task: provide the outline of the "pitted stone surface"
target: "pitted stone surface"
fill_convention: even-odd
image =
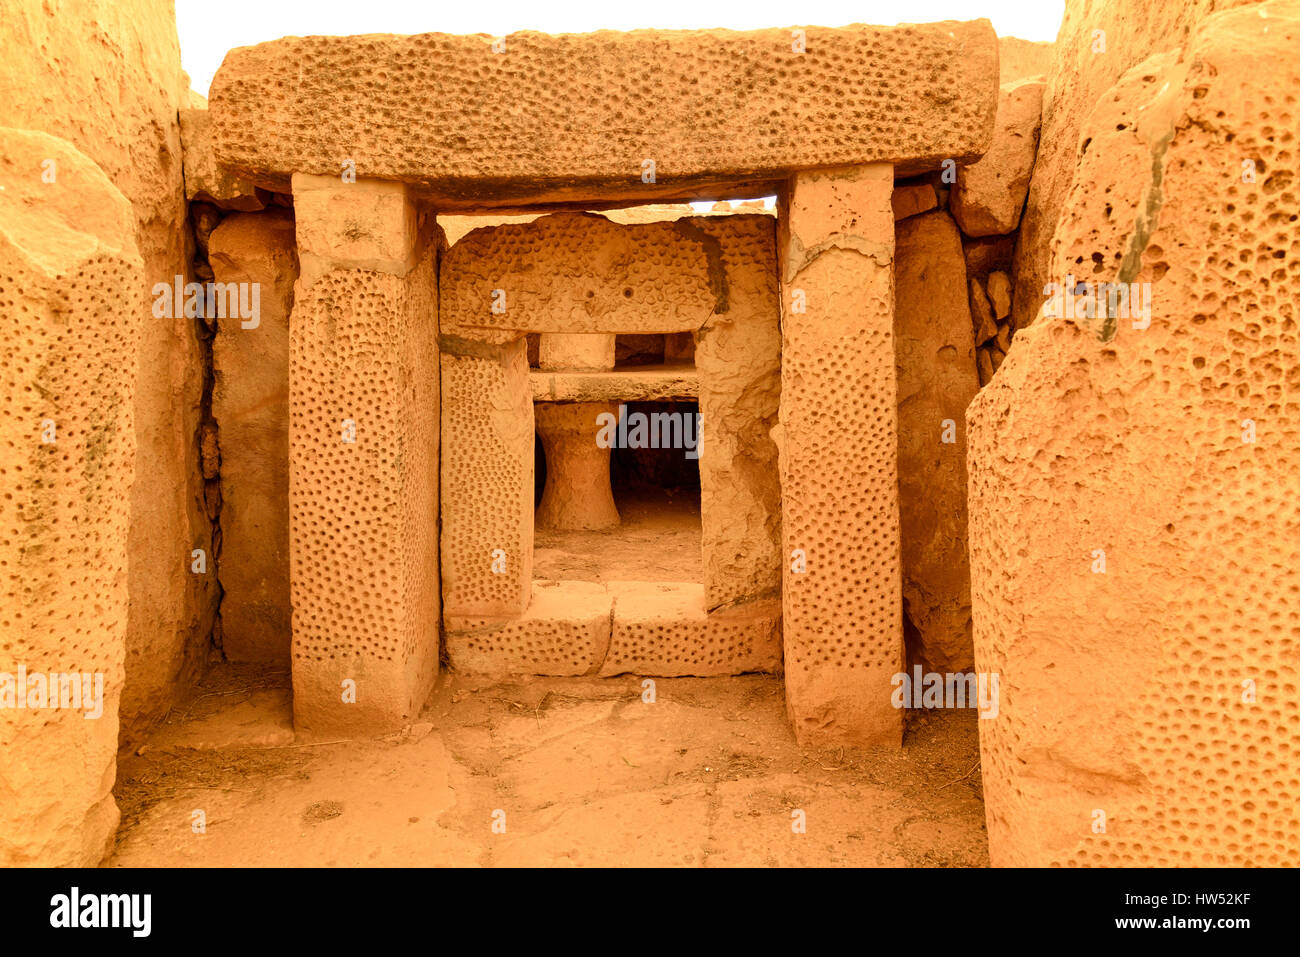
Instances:
[[[136,443],[132,409],[147,289],[131,205],[100,168],[66,141],[33,131],[0,129],[0,394],[0,675],[0,697],[10,696],[0,709],[0,866],[95,866],[111,844],[119,815],[112,795],[127,634],[129,508]],[[88,721],[93,704],[80,709],[49,707],[14,687],[20,667],[30,675],[57,672],[102,676],[102,715]],[[58,172],[55,183],[42,182],[42,162],[53,159]],[[176,564],[187,560],[185,542],[170,545]],[[20,692],[27,707],[15,707]]]
[[[620,225],[592,213],[559,213],[529,222],[473,231],[451,248],[443,263],[440,279],[441,311],[446,325],[544,333],[658,333],[699,330],[714,312],[727,309],[718,242],[686,221]]]
[[[897,414],[894,337],[892,169],[879,165],[794,176],[780,216],[783,330],[779,441],[783,512],[783,621],[788,709],[800,743],[899,746],[903,715],[891,705],[891,681],[903,662],[897,450]],[[806,557],[806,572],[792,568],[795,549]],[[802,292],[803,311],[794,308],[796,290]]]
[[[889,161],[909,173],[937,167],[944,158],[971,161],[986,151],[991,133],[998,81],[996,36],[987,20],[891,26],[803,27],[804,53],[793,29],[611,32],[551,36],[527,31],[506,36],[504,52],[493,52],[491,37],[438,34],[288,38],[230,51],[215,78],[209,95],[217,160],[263,178],[302,172],[338,176],[344,159],[353,160],[358,175],[408,181],[447,199],[563,191],[644,192],[642,160],[654,160],[660,185],[714,175],[776,180],[797,169]]]
[[[463,355],[448,350],[458,345],[444,340],[441,361],[442,391],[442,586],[447,620],[457,617],[505,617],[521,615],[529,605],[534,529],[534,417],[525,340],[518,339],[499,346],[471,343]]]
[[[696,583],[641,582],[618,581],[607,584],[614,601],[610,648],[599,672],[603,677],[627,673],[661,676],[702,676],[735,674],[745,672],[778,672],[781,664],[780,602],[775,599],[750,603],[719,612],[706,613],[704,587]]]
[[[1280,866],[1300,857],[1300,771],[1293,732],[1300,718],[1300,537],[1300,500],[1295,493],[1300,466],[1300,271],[1295,152],[1300,135],[1299,4],[1273,2],[1212,15],[1198,25],[1186,47],[1139,63],[1103,96],[1083,128],[1084,149],[1057,232],[1051,278],[1152,283],[1151,325],[1143,330],[1124,317],[1039,318],[1018,333],[1000,372],[970,405],[970,537],[977,668],[1001,674],[1001,714],[979,724],[992,863],[1013,866]],[[1242,177],[1245,157],[1256,162],[1253,183]],[[1093,831],[1096,810],[1105,812],[1105,832]]]
[[[459,673],[504,675],[527,674],[550,675],[593,675],[605,658],[610,642],[612,598],[604,584],[581,581],[538,581],[533,584],[531,602],[523,616],[508,618],[447,617],[446,650],[451,666]]]
[[[437,670],[440,607],[437,538],[439,393],[438,389],[435,246],[424,249],[416,267],[405,278],[364,270],[337,270],[296,286],[290,333],[290,542],[295,726],[301,731],[355,734],[366,728],[390,728],[420,710]],[[356,704],[342,702],[341,681],[356,682]],[[355,441],[345,441],[353,424]]]

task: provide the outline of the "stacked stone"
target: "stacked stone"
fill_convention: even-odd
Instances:
[[[896,222],[934,210],[945,210],[961,231],[980,387],[989,382],[1009,350],[1013,336],[1011,272],[1018,230],[1036,157],[1045,79],[1041,76],[1021,77],[1004,69],[992,144],[982,159],[968,165],[948,164],[946,169],[896,184],[893,202]],[[1038,65],[1036,59],[1021,65],[1024,70]]]

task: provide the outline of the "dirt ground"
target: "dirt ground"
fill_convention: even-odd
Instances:
[[[621,523],[616,529],[596,531],[537,529],[535,535],[533,574],[535,579],[572,580],[600,582],[621,580],[687,582],[703,581],[700,497],[699,490],[659,490],[639,489],[615,495]]]
[[[914,715],[902,751],[800,753],[787,726],[780,678],[754,676],[714,679],[655,679],[656,701],[645,703],[639,679],[535,678],[492,683],[443,674],[420,720],[392,737],[351,742],[294,742],[287,675],[225,665],[209,676],[187,707],[174,713],[148,744],[120,761],[116,794],[123,816],[110,866],[988,866],[974,712],[933,712]],[[204,812],[206,834],[193,829],[196,811]],[[791,827],[801,810],[806,832]]]

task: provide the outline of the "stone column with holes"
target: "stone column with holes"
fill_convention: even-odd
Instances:
[[[893,168],[886,163],[794,174],[781,197],[778,247],[782,285],[783,340],[779,438],[784,554],[783,612],[787,707],[800,745],[899,746],[902,734],[902,710],[893,708],[891,679],[903,668],[895,363],[893,336]]]
[[[296,729],[312,735],[367,734],[396,728],[418,715],[437,673],[440,603],[437,538],[439,415],[437,261],[443,242],[433,218],[417,211],[403,184],[294,174],[293,189],[301,271],[290,322],[290,571],[293,618],[292,662]]]

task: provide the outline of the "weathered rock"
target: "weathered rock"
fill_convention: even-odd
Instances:
[[[610,403],[543,403],[533,406],[536,428],[545,449],[547,470],[544,494],[536,512],[535,527],[566,530],[606,529],[620,524],[620,516],[613,499],[610,477],[610,447],[597,443],[602,416],[618,417],[618,405]]]
[[[1009,271],[1013,260],[1017,236],[1013,234],[1005,236],[973,238],[963,237],[963,247],[968,279],[974,279],[983,283],[993,271]]]
[[[211,235],[209,259],[218,284],[257,284],[259,309],[255,325],[237,312],[217,319],[213,351],[214,382],[211,411],[219,426],[221,447],[222,543],[218,575],[224,592],[221,608],[224,655],[231,661],[271,660],[288,667],[290,650],[288,466],[289,388],[289,318],[298,271],[293,214],[279,208],[257,213],[236,213],[226,217]]]
[[[898,506],[896,363],[893,346],[893,278],[894,226],[890,199],[894,172],[885,165],[797,174],[782,201],[778,249],[783,290],[802,290],[804,311],[795,311],[791,296],[782,296],[782,385],[779,428],[783,556],[806,555],[806,568],[784,563],[783,614],[787,708],[800,743],[899,746],[903,716],[891,703],[893,677],[903,665],[902,609]],[[847,566],[861,574],[844,575]]]
[[[1048,317],[1020,329],[1001,371],[969,407],[971,560],[977,664],[1001,676],[1001,713],[979,729],[991,855],[994,865],[1281,866],[1300,858],[1300,825],[1288,811],[1300,767],[1288,735],[1300,674],[1294,597],[1300,589],[1300,380],[1300,349],[1294,144],[1300,136],[1300,116],[1280,93],[1299,86],[1300,8],[1293,0],[1229,10],[1204,19],[1186,46],[1136,65],[1100,102],[1083,128],[1085,147],[1056,235],[1053,275],[1067,274],[1099,253],[1101,268],[1088,281],[1152,283],[1151,326],[1118,315]],[[1255,160],[1256,180],[1245,180],[1239,156]]]
[[[935,208],[938,204],[934,187],[928,183],[917,183],[895,187],[891,200],[895,221],[899,221]]]
[[[976,357],[978,374],[981,387],[987,384],[992,378],[995,371],[992,364],[988,347],[982,346],[977,349]]]
[[[0,616],[0,866],[94,866],[110,848],[118,819],[113,786],[127,634],[129,493],[135,452],[132,398],[144,311],[143,265],[135,245],[136,223],[130,204],[100,168],[66,141],[33,131],[0,129],[0,360],[6,383],[0,395]],[[50,673],[76,675],[77,699],[62,703],[56,678],[51,706],[44,685]],[[29,690],[34,675],[42,676],[39,690]],[[58,172],[50,183],[42,175],[50,168]]]
[[[998,38],[999,56],[1000,84],[1004,85],[1025,78],[1046,75],[1051,67],[1053,44],[1049,42],[1036,42],[1009,36],[1003,36]]]
[[[718,240],[727,292],[727,310],[714,315],[700,332],[694,357],[699,379],[701,518],[706,607],[710,610],[779,597],[781,584],[781,495],[776,448],[770,434],[777,421],[781,389],[781,341],[775,222],[771,216],[696,217],[687,223]]]
[[[726,311],[725,280],[718,270],[718,242],[688,220],[622,225],[591,213],[557,213],[530,222],[471,232],[449,250],[440,278],[441,309],[457,326],[545,333],[659,333],[699,330],[714,312]]]
[[[960,236],[951,216],[941,210],[907,220],[897,227],[895,262],[896,303],[895,332],[898,377],[899,483],[904,611],[920,638],[910,654],[938,672],[958,672],[972,668],[971,615],[966,540],[966,473],[965,408],[979,388]]]
[[[1037,147],[1041,108],[1045,81],[1027,78],[1001,88],[994,138],[989,150],[978,162],[959,168],[956,184],[949,199],[949,209],[965,234],[973,237],[1008,234],[1017,228],[1031,179]]]
[[[131,500],[127,681],[121,707],[122,741],[129,744],[184,696],[209,643],[217,596],[215,573],[195,574],[190,571],[190,550],[201,547],[211,554],[212,527],[205,514],[197,443],[203,375],[194,319],[153,317],[150,288],[187,272],[185,205],[177,112],[187,96],[171,0],[5,0],[0,33],[0,126],[40,130],[68,140],[95,162],[132,204],[138,226],[136,243],[144,263],[142,319],[149,331],[143,338],[134,400],[137,449]]]
[[[969,282],[969,299],[970,313],[974,326],[976,345],[982,345],[997,335],[997,326],[994,320],[991,307],[980,283],[972,278]]]
[[[289,481],[294,729],[311,735],[354,735],[399,729],[420,712],[439,669],[440,573],[436,516],[439,510],[439,396],[436,257],[442,235],[426,223],[417,233],[415,264],[404,276],[365,268],[338,268],[309,282],[301,275],[295,288],[289,351]]]
[[[1008,275],[1001,271],[992,271],[987,278],[985,286],[993,313],[994,318],[1000,322],[1009,315],[1011,308],[1011,285]]]
[[[265,204],[256,187],[249,181],[218,165],[212,153],[210,137],[210,116],[206,108],[179,110],[179,119],[183,156],[185,191],[187,199],[212,202],[223,209],[241,211],[255,211],[263,209]]]
[[[216,159],[274,189],[294,171],[339,177],[344,160],[353,161],[357,175],[419,183],[445,209],[483,204],[689,196],[704,189],[772,183],[804,168],[890,162],[906,175],[938,167],[942,159],[973,160],[988,148],[996,102],[996,38],[987,20],[887,27],[804,28],[800,50],[790,30],[610,32],[556,35],[522,32],[504,37],[504,52],[493,53],[491,37],[442,34],[292,37],[229,51],[212,84],[210,103]],[[329,135],[322,137],[322,104],[328,104]],[[654,178],[642,160],[655,160]]]
[[[1016,329],[1032,322],[1044,300],[1041,291],[1047,280],[1051,241],[1063,203],[1073,181],[1082,124],[1102,94],[1128,69],[1154,54],[1181,46],[1194,24],[1214,11],[1248,4],[1251,0],[1164,0],[1156,5],[1146,0],[1072,0],[1066,3],[1063,23],[1052,49],[1052,63],[1043,100],[1041,136],[1031,185],[1023,214],[1015,257],[1013,311]]]

